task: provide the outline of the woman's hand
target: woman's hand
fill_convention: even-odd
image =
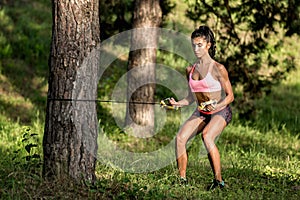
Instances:
[[[180,107],[178,103],[179,102],[176,102],[174,98],[167,98],[165,99],[160,101],[160,104],[162,108],[174,110],[178,110],[179,106]]]
[[[201,110],[208,112],[213,111],[217,109],[217,100],[213,99],[215,100],[211,100],[204,102],[200,103],[199,108]]]
[[[169,101],[172,106],[179,106],[178,102],[172,97],[170,99],[169,97]]]
[[[204,110],[207,112],[208,112],[216,110],[216,104],[214,105],[215,104],[210,104],[206,106],[205,106]]]

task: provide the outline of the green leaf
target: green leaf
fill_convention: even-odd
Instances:
[[[39,159],[40,157],[40,155],[36,154],[34,154],[33,153],[32,158],[36,158]]]
[[[30,153],[32,147],[37,147],[37,144],[29,144],[25,146],[25,150],[29,153]]]

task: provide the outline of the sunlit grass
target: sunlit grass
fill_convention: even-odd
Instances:
[[[299,82],[300,74],[300,67],[299,65],[297,71],[292,71],[287,78],[282,84],[273,88],[273,92],[265,97],[257,101],[256,105],[258,109],[258,114],[256,120],[251,124],[261,130],[269,131],[268,130],[273,129],[278,130],[283,133],[289,133],[293,135],[300,135],[300,127],[299,123],[300,111],[299,107],[300,105],[300,80]]]

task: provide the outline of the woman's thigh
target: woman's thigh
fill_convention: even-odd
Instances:
[[[226,126],[227,124],[226,120],[220,115],[214,115],[209,122],[205,127],[202,134],[203,134],[202,138],[208,137],[209,139],[213,140],[220,135]]]
[[[181,127],[177,135],[177,139],[179,139],[183,142],[186,142],[198,133],[202,131],[205,126],[205,123],[203,118],[201,117],[200,116],[198,111],[195,111],[185,122]]]

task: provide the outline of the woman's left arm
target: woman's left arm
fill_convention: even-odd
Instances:
[[[219,80],[222,88],[223,88],[226,95],[226,97],[220,102],[216,105],[216,109],[220,108],[225,107],[230,104],[230,103],[234,101],[234,96],[230,80],[229,79],[228,73],[226,69],[223,65],[219,64],[218,65],[217,69],[218,67]]]

